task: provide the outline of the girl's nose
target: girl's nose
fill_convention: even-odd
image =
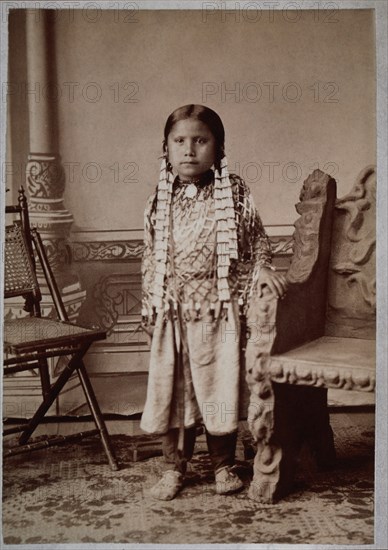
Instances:
[[[186,143],[185,155],[189,156],[193,156],[195,154],[194,145],[191,141]]]

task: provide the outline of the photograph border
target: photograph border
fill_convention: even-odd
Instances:
[[[387,504],[388,406],[387,346],[388,342],[387,317],[388,308],[387,291],[388,270],[387,237],[388,204],[387,202],[388,178],[387,152],[388,148],[387,89],[387,69],[388,3],[383,0],[371,0],[359,1],[343,0],[335,2],[300,1],[292,2],[281,0],[274,2],[260,1],[256,2],[241,0],[237,2],[226,0],[221,3],[228,9],[253,5],[272,5],[275,10],[296,7],[303,10],[316,9],[318,5],[323,10],[333,5],[341,10],[350,9],[371,9],[375,10],[376,34],[376,60],[377,82],[376,112],[377,134],[377,171],[379,184],[378,189],[377,214],[377,370],[376,389],[375,504],[375,545],[356,546],[359,548],[384,548],[388,543],[387,524],[388,511]],[[19,1],[1,2],[0,42],[1,84],[7,81],[8,53],[8,13],[10,9],[24,9],[43,8],[67,9],[70,3],[80,9],[87,5],[97,5],[102,9],[123,9],[130,4],[135,5],[141,10],[199,10],[209,3],[195,0],[177,1],[162,1],[110,2],[102,1],[88,2],[84,1],[72,2],[59,0],[55,2],[36,1],[32,2]],[[102,543],[84,544],[44,544],[45,548],[71,549],[80,548],[171,548],[177,546],[170,544],[110,544]],[[6,141],[7,104],[2,100],[0,110],[0,148],[2,168],[1,204],[5,205],[4,169]],[[278,544],[200,544],[196,545],[181,543],[178,547],[187,548],[199,547],[230,548],[277,548]],[[2,205],[0,212],[0,237],[2,245],[2,265],[4,261],[4,209]],[[281,548],[334,548],[328,545],[285,544]],[[7,545],[3,548],[42,548],[41,544],[33,544]],[[354,549],[355,545],[342,545],[335,548]],[[3,389],[3,381],[1,377],[0,388],[0,401]],[[0,303],[3,311],[3,292],[1,291]],[[1,269],[1,287],[3,287],[3,274]],[[2,352],[2,337],[0,348]]]

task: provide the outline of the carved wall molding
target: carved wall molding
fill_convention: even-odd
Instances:
[[[141,260],[143,252],[144,246],[142,241],[134,240],[136,241],[103,241],[97,242],[93,241],[87,242],[72,242],[71,249],[72,260],[75,262],[98,261],[132,261]]]
[[[73,262],[104,261],[141,261],[143,250],[142,230],[136,230],[122,231],[119,240],[117,237],[117,231],[97,231],[95,232],[78,230],[71,235],[71,257]],[[277,226],[265,226],[270,238],[274,255],[291,256],[293,244],[292,234],[293,230],[293,226],[281,226],[281,230],[283,234],[277,234],[279,230]]]
[[[118,349],[135,347],[141,351],[148,351],[148,340],[141,328],[141,278],[139,273],[113,273],[100,277],[94,285],[92,290],[93,308],[93,323],[107,331],[107,340],[100,343],[101,347],[114,346]],[[95,348],[99,347],[97,342]]]

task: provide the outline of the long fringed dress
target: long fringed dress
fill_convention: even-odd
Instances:
[[[223,303],[218,300],[216,250],[215,241],[216,221],[214,201],[214,180],[212,179],[198,189],[196,198],[186,197],[185,186],[175,183],[171,207],[172,218],[164,292],[165,311],[156,316],[151,348],[147,398],[140,426],[145,432],[162,434],[183,424],[186,429],[202,421],[211,435],[223,435],[237,431],[240,370],[240,328],[239,313],[244,310],[261,265],[271,265],[271,246],[253,202],[249,189],[240,177],[231,173],[230,178],[234,203],[238,242],[238,260],[233,260],[229,272],[230,303]],[[155,215],[155,194],[149,198],[145,212],[145,246],[142,264],[143,290],[143,307],[152,314],[152,292],[155,273],[154,239]],[[181,372],[177,372],[177,357],[181,353]]]

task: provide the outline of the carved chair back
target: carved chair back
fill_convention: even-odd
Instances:
[[[328,273],[331,250],[334,207],[336,200],[336,181],[328,175],[317,169],[306,179],[300,194],[300,201],[295,207],[300,216],[295,223],[295,231],[293,237],[293,254],[286,278],[292,287],[283,300],[278,303],[269,295],[267,305],[269,324],[260,314],[258,320],[260,326],[268,324],[271,334],[269,338],[268,351],[275,353],[282,353],[307,341],[322,337],[325,331],[328,284]]]
[[[325,333],[329,336],[358,338],[363,339],[375,339],[376,335],[376,219],[376,174],[373,166],[368,166],[359,175],[354,186],[349,194],[336,201],[332,235],[332,250],[330,259],[327,312]]]
[[[275,317],[270,312],[271,306],[276,308],[276,330],[273,328],[271,354],[282,353],[308,341],[324,336],[345,337],[365,339],[375,339],[376,323],[376,284],[375,261],[376,231],[375,227],[376,213],[376,174],[373,166],[368,166],[360,173],[352,190],[344,197],[336,200],[336,181],[319,170],[315,170],[305,181],[296,209],[300,216],[295,224],[293,255],[286,277],[292,285],[292,291],[279,306],[268,301],[268,319]]]

